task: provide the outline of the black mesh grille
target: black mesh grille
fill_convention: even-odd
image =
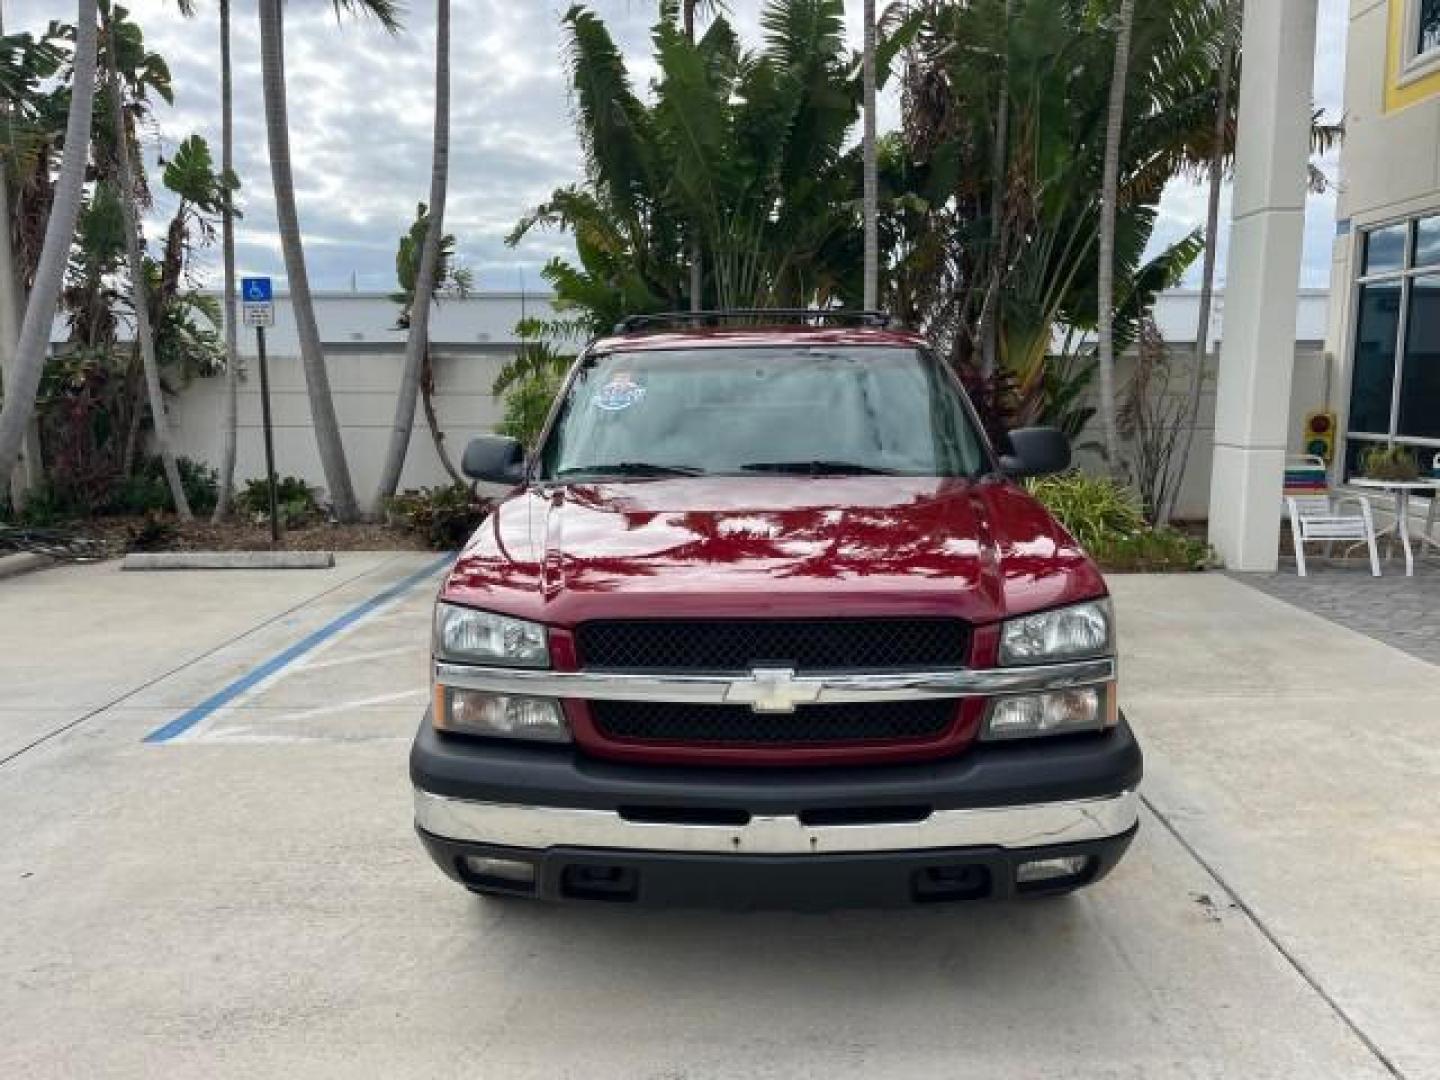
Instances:
[[[642,620],[591,622],[580,625],[576,632],[581,665],[586,669],[701,671],[719,673],[745,672],[756,666],[784,666],[800,671],[930,670],[964,666],[968,629],[962,621],[943,619],[826,619],[822,620]]]
[[[852,703],[800,706],[790,714],[759,714],[744,706],[643,702],[595,701],[589,703],[596,726],[606,738],[662,742],[806,745],[884,740],[914,740],[940,736],[953,720],[957,704],[952,700],[939,699],[931,701]]]

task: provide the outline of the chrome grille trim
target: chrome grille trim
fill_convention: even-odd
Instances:
[[[1113,656],[1045,665],[936,672],[795,675],[788,681],[799,699],[809,703],[871,702],[973,697],[1043,692],[1104,684],[1115,679],[1117,666]],[[474,666],[437,661],[434,670],[436,683],[451,687],[507,694],[612,701],[662,701],[696,704],[721,704],[753,701],[766,682],[753,673],[738,677],[682,674],[632,674],[613,672],[574,672]]]

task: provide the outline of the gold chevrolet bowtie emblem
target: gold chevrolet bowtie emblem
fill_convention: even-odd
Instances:
[[[757,668],[752,670],[750,678],[732,682],[726,696],[726,702],[749,705],[755,713],[793,713],[797,704],[812,703],[818,699],[820,689],[818,684],[797,682],[795,670],[782,668]]]

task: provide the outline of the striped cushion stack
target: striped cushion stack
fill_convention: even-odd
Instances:
[[[1312,497],[1324,495],[1328,492],[1328,476],[1325,468],[1320,466],[1294,465],[1286,467],[1284,481],[1284,493],[1286,497]]]

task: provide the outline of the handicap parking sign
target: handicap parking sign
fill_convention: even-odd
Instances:
[[[258,328],[274,326],[273,292],[271,279],[267,277],[248,277],[241,280],[241,293],[243,320],[244,325]]]

